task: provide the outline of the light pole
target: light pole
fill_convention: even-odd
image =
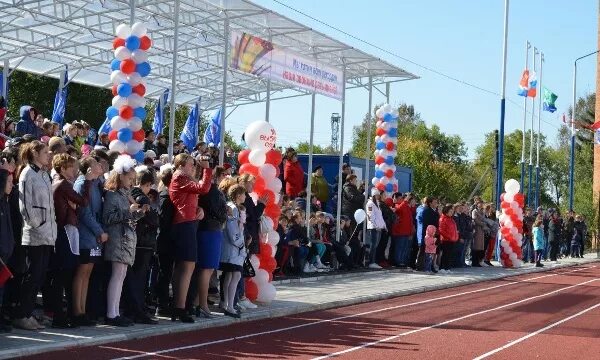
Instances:
[[[600,50],[595,51],[585,55],[578,58],[574,61],[573,83],[572,104],[571,131],[570,157],[570,161],[569,192],[569,210],[572,211],[573,210],[574,196],[574,174],[575,146],[575,129],[574,125],[575,121],[576,101],[576,91],[577,69],[577,62],[582,59],[598,53]]]

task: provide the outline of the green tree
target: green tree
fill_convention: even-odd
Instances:
[[[316,144],[313,144],[313,154],[338,154],[338,152],[329,145],[324,147]],[[310,146],[309,142],[305,141],[301,141],[303,142],[300,142],[295,146],[295,150],[300,154],[308,154],[310,151]]]

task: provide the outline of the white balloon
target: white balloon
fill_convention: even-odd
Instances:
[[[128,48],[124,46],[121,46],[114,50],[114,55],[117,59],[122,61],[128,59],[130,59],[132,55],[132,53]]]
[[[120,153],[124,152],[126,147],[125,143],[124,143],[119,140],[112,140],[109,145],[109,149]]]
[[[392,110],[392,115],[396,120],[399,116],[399,111],[397,109],[393,109],[395,110]]]
[[[361,224],[366,218],[366,213],[364,209],[359,209],[355,211],[354,215],[355,221],[358,223],[356,224]]]
[[[256,275],[253,279],[254,281],[257,285],[264,284],[268,283],[269,275],[267,271],[263,269],[256,269]]]
[[[127,99],[128,105],[134,108],[139,107],[145,107],[146,103],[146,99],[142,97],[137,94],[133,93]]]
[[[123,97],[116,95],[118,96],[113,97],[112,101],[112,105],[118,109],[119,108],[125,105],[127,105],[127,98]]]
[[[506,193],[510,193],[514,195],[514,194],[518,193],[520,189],[520,185],[518,181],[514,179],[510,179],[506,181],[505,185],[505,189]]]
[[[272,125],[265,121],[255,121],[248,125],[245,131],[245,139],[246,143],[251,150],[261,150],[265,152],[273,148],[275,144],[277,139],[276,132]]]
[[[252,265],[254,269],[259,269],[260,265],[260,260],[257,256],[253,254],[250,258],[250,262]]]
[[[268,188],[276,194],[278,194],[281,192],[282,186],[281,180],[275,177],[276,178],[271,179],[268,184]]]
[[[111,72],[110,78],[113,85],[118,85],[122,83],[127,82],[127,78],[126,74],[125,74],[119,70],[116,70]]]
[[[126,145],[125,151],[129,154],[133,155],[143,149],[144,144],[135,140],[131,140],[127,142]]]
[[[131,29],[129,25],[125,24],[121,24],[118,26],[117,27],[115,32],[117,36],[118,37],[122,39],[125,39],[131,35]]]
[[[275,203],[278,204],[279,204],[281,197],[281,193],[275,193]]]
[[[132,132],[136,132],[143,128],[143,123],[141,119],[134,117],[127,121],[127,126]]]
[[[276,290],[273,284],[271,283],[266,283],[259,286],[258,287],[258,293],[257,298],[256,300],[261,303],[265,303],[268,304],[272,302],[275,298],[276,296]]]
[[[380,109],[377,109],[376,113],[376,117],[381,119],[382,118],[383,118],[384,113],[382,108],[378,108]]]
[[[130,56],[134,61],[137,64],[145,62],[148,60],[148,55],[146,51],[139,49],[135,49],[137,50],[132,51],[130,55]]]
[[[507,202],[512,203],[514,199],[514,195],[516,194],[509,193],[505,193],[504,197],[504,201]]]
[[[261,165],[259,169],[259,173],[263,178],[266,182],[268,182],[272,179],[276,177],[276,168],[271,164],[266,163],[262,165]]]
[[[384,104],[383,109],[384,107],[384,112],[386,113],[390,113],[392,109],[392,106],[389,104]]]
[[[139,85],[140,83],[145,84],[145,82],[143,78],[139,73],[136,72],[130,73],[127,78],[127,79],[129,83],[132,87],[135,86]]]
[[[145,36],[147,33],[147,29],[143,22],[136,22],[131,28],[131,35],[133,35],[139,37]]]
[[[272,231],[268,233],[267,239],[268,243],[272,245],[276,245],[279,243],[280,239],[279,233],[276,231]]]
[[[385,176],[384,176],[380,179],[380,183],[384,184],[382,185],[387,185],[389,182],[389,178],[388,178]]]
[[[268,229],[272,230],[274,226],[273,220],[269,217],[268,216],[264,216],[264,221],[267,228]]]
[[[377,135],[376,137],[375,135],[375,143],[377,143],[381,141],[381,137]]]
[[[127,127],[127,121],[123,119],[119,116],[116,116],[111,119],[111,129],[117,131]]]
[[[376,186],[379,181],[379,179],[375,177],[373,177],[371,182],[373,186]]]
[[[266,159],[266,154],[264,150],[251,150],[248,157],[250,163],[255,166],[260,167],[265,163]]]

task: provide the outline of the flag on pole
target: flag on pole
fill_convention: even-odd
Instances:
[[[555,101],[557,100],[558,96],[546,88],[544,86],[543,91],[543,109],[544,111],[548,111],[552,113],[556,111]]]
[[[111,130],[111,119],[109,119],[108,116],[98,130],[98,134],[109,134],[109,133]]]
[[[68,92],[67,83],[68,85],[68,69],[65,69],[64,77],[62,86],[60,84],[56,93],[55,98],[53,111],[52,116],[52,121],[58,123],[60,126],[63,123],[66,106],[66,100]]]
[[[205,131],[204,137],[204,141],[208,144],[212,143],[213,145],[218,146],[220,145],[221,131],[221,109],[219,109],[212,118]]]
[[[535,98],[537,94],[537,88],[536,90],[537,84],[536,72],[532,72],[529,77],[528,82],[529,80],[529,85],[527,95],[528,97],[532,97]]]
[[[519,88],[518,95],[524,97],[528,96],[529,84],[529,72],[526,68],[523,72],[522,77],[519,84]]]
[[[159,98],[156,108],[154,116],[154,121],[152,126],[152,130],[153,130],[155,134],[162,134],[164,126],[165,109],[168,99],[169,93],[169,89],[165,89],[163,93]]]
[[[187,119],[183,129],[180,135],[180,139],[182,140],[189,151],[193,149],[197,142],[198,136],[198,127],[200,111],[199,108],[200,102],[200,98],[190,113]]]

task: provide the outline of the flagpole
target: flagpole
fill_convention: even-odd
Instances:
[[[528,183],[527,204],[529,206],[531,206],[531,199],[533,176],[533,155],[534,133],[534,127],[535,105],[535,98],[532,98],[532,106],[531,127],[530,140],[529,163],[529,179]],[[535,74],[536,68],[536,56],[538,53],[537,47],[534,47],[533,54],[533,69]]]
[[[500,196],[502,192],[503,184],[503,171],[504,149],[504,138],[505,116],[505,101],[506,79],[507,53],[508,31],[509,0],[505,0],[504,13],[503,48],[502,77],[501,83],[500,116],[500,125],[499,134],[500,138],[499,145],[497,173],[496,210],[500,210]]]
[[[222,101],[221,105],[220,130],[219,161],[219,165],[223,165],[224,161],[225,151],[224,153],[225,142],[225,124],[226,116],[228,75],[229,55],[229,20],[228,15],[225,11],[224,28],[224,45],[223,68]]]
[[[535,200],[535,204],[536,210],[539,205],[540,197],[540,168],[539,164],[541,140],[541,126],[542,104],[542,90],[543,92],[542,83],[544,55],[540,50],[540,68],[539,87],[540,91],[538,103],[538,125],[536,151],[536,179]]]
[[[569,210],[573,212],[574,196],[574,173],[575,145],[575,130],[574,125],[575,121],[576,101],[576,91],[577,69],[577,59],[574,63],[573,79],[572,102],[571,131],[570,156],[569,179]]]
[[[178,42],[179,32],[179,17],[180,1],[176,0],[174,2],[174,27],[173,50],[172,66],[171,91],[170,121],[169,128],[169,140],[168,151],[169,161],[173,161],[174,147],[174,129],[175,125],[176,103],[176,91],[177,69]]]
[[[521,171],[520,183],[521,185],[521,193],[524,193],[524,183],[526,171],[525,168],[525,159],[526,133],[527,111],[527,95],[525,95],[524,100],[523,126],[522,143]],[[528,68],[528,61],[529,49],[531,48],[531,44],[526,40],[526,51],[525,70],[529,69]]]

